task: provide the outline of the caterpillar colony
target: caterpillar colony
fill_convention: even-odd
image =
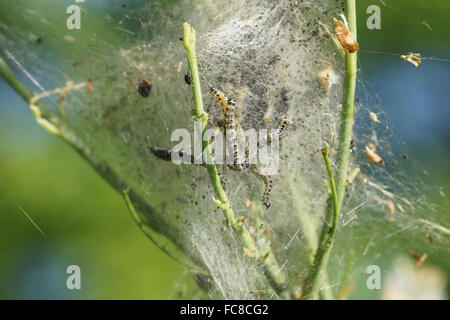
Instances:
[[[269,175],[265,175],[258,171],[256,165],[249,165],[249,151],[247,147],[245,149],[245,159],[241,160],[239,157],[236,130],[238,126],[235,114],[236,102],[234,98],[228,99],[222,91],[212,86],[209,91],[212,96],[216,99],[221,109],[222,118],[218,121],[218,125],[223,131],[228,143],[231,143],[233,147],[233,163],[227,165],[231,170],[238,171],[243,171],[249,168],[254,175],[263,181],[265,188],[263,193],[262,202],[265,208],[269,208],[271,204],[270,200],[270,196],[272,189],[272,177]],[[258,149],[269,144],[277,138],[280,142],[284,138],[291,123],[290,119],[282,118],[280,121],[280,126],[276,132],[258,141],[257,145]],[[154,146],[149,146],[149,150],[153,155],[159,159],[167,161],[171,161],[172,157],[172,152],[176,152],[181,157],[186,156],[191,160],[190,164],[194,164],[194,156],[181,151],[169,150]],[[199,164],[203,166],[204,164]]]
[[[270,201],[270,196],[272,189],[272,179],[270,175],[265,175],[258,171],[255,165],[249,165],[249,155],[248,148],[245,149],[245,153],[246,157],[244,161],[240,161],[238,154],[238,148],[236,136],[236,124],[237,122],[235,118],[235,99],[231,98],[227,99],[223,92],[214,87],[210,87],[210,94],[216,99],[222,110],[222,118],[219,122],[224,129],[227,140],[231,140],[233,144],[233,157],[234,163],[228,166],[231,170],[242,171],[250,167],[250,171],[256,176],[264,182],[265,188],[263,195],[262,201],[265,207],[269,208],[271,204]],[[283,117],[280,121],[280,126],[275,134],[271,134],[265,139],[260,140],[258,143],[258,148],[262,147],[265,144],[270,144],[273,139],[279,139],[280,142],[286,135],[287,130],[291,123],[291,121]]]

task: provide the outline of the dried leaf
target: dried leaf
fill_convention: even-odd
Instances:
[[[353,35],[349,30],[345,24],[341,21],[337,19],[333,18],[334,26],[334,30],[337,37],[343,48],[349,53],[353,53],[357,51],[358,49],[358,45]]]
[[[421,55],[418,53],[410,53],[407,55],[401,55],[400,58],[406,61],[411,63],[412,64],[416,67],[418,67],[421,63]]]
[[[375,164],[379,164],[383,165],[384,164],[384,160],[377,154],[372,150],[371,149],[370,147],[366,146],[365,154],[367,158],[370,162]]]

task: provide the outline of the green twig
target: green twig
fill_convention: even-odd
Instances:
[[[293,175],[289,175],[288,180],[293,196],[293,204],[296,209],[297,215],[305,237],[305,243],[308,251],[306,251],[308,262],[312,265],[314,261],[314,254],[318,247],[318,239],[319,235],[317,234],[318,222],[317,216],[313,216],[303,199],[306,198],[299,184],[295,183]],[[323,289],[320,294],[324,300],[333,300],[333,294],[329,285],[328,276],[325,270],[321,278]]]
[[[323,155],[326,167],[330,182],[331,193],[333,209],[333,226],[337,226],[339,210],[338,204],[337,193],[335,182],[331,166],[329,159],[329,148],[327,145],[322,151],[322,155]]]
[[[441,232],[442,233],[448,236],[450,236],[450,230],[444,226],[427,220],[425,219],[419,219],[419,223],[420,222],[430,228]]]
[[[311,299],[317,299],[320,288],[320,279],[321,275],[326,269],[333,244],[338,225],[340,210],[342,206],[347,182],[347,176],[354,118],[354,105],[356,84],[357,62],[357,53],[345,53],[345,72],[343,92],[343,98],[337,155],[337,183],[335,184],[328,156],[328,147],[322,151],[326,164],[332,191],[332,206],[328,207],[324,224],[319,241],[319,246],[317,250],[305,293],[304,298]],[[348,24],[349,30],[357,40],[356,25],[356,0],[345,0],[345,13]]]
[[[338,224],[339,211],[337,199],[336,187],[331,166],[329,159],[329,149],[327,145],[322,151],[326,167],[330,182],[332,206],[329,206],[321,234],[318,247],[314,259],[310,276],[309,276],[307,285],[302,298],[305,299],[318,299],[322,275],[325,271],[333,244]]]
[[[344,61],[345,58],[345,51],[336,36],[329,31],[328,27],[319,20],[319,23],[327,33],[330,37],[334,45],[336,50]]]
[[[38,124],[51,133],[61,138],[77,151],[114,189],[121,191],[127,187],[106,162],[96,156],[92,150],[84,143],[68,125],[55,114],[51,110],[48,106],[39,101],[35,101],[36,96],[9,68],[2,58],[0,58],[0,77],[4,79],[27,104],[29,104]],[[180,248],[184,248],[184,244],[179,242],[178,230],[171,228],[166,220],[165,216],[148,203],[134,191],[130,189],[128,195],[129,199],[133,202],[146,217],[147,226],[159,234],[163,234]]]
[[[202,148],[204,152],[206,167],[216,195],[215,203],[222,211],[226,219],[237,235],[242,244],[256,261],[263,264],[266,276],[274,287],[277,292],[283,292],[286,281],[286,277],[279,267],[271,250],[268,256],[266,253],[263,260],[263,255],[246,229],[243,224],[239,222],[232,208],[221,182],[216,166],[213,161],[210,143],[208,139],[202,140]],[[187,23],[183,23],[183,42],[186,53],[190,71],[192,78],[192,87],[194,102],[194,117],[201,121],[201,132],[205,131],[208,118],[204,111],[201,90],[199,75],[196,57],[195,42],[195,30]],[[200,121],[196,121],[197,126]]]
[[[341,120],[338,149],[337,150],[337,172],[336,176],[337,186],[338,207],[341,208],[343,202],[345,191],[347,176],[350,151],[350,147],[352,136],[354,117],[354,107],[356,83],[357,63],[357,52],[353,53],[346,53],[345,65],[345,71]],[[352,33],[355,39],[357,39],[356,24],[356,5],[355,0],[345,0],[345,12],[350,32]]]

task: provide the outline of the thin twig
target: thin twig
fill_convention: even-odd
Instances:
[[[427,220],[425,219],[419,219],[419,223],[420,222],[430,228],[434,229],[443,233],[447,235],[448,237],[450,234],[450,230],[444,226]]]
[[[337,154],[337,182],[335,186],[328,157],[328,148],[324,149],[323,152],[331,184],[333,205],[328,207],[325,222],[321,234],[311,273],[305,293],[304,298],[311,299],[317,299],[320,288],[320,280],[321,273],[326,269],[333,244],[338,224],[340,211],[342,206],[346,187],[350,151],[350,147],[352,136],[354,117],[354,105],[356,84],[357,62],[357,52],[351,53],[346,52],[345,57],[345,71],[341,117],[341,121]],[[345,0],[345,13],[349,30],[353,35],[356,41],[357,38],[356,27],[356,0]]]
[[[330,32],[328,26],[323,23],[319,20],[318,22],[329,36],[330,36],[331,40],[332,40],[336,50],[337,50],[339,54],[344,61],[345,57],[345,51],[339,41],[335,35]]]
[[[305,237],[305,244],[307,248],[306,253],[308,261],[312,266],[314,259],[314,254],[318,247],[318,238],[319,236],[316,231],[318,224],[317,217],[312,215],[311,211],[302,200],[306,197],[300,187],[299,184],[295,183],[293,175],[289,175],[288,180],[293,196],[293,204],[296,209],[297,215]],[[329,285],[328,276],[326,272],[324,272],[321,278],[323,290],[320,292],[322,298],[326,300],[333,300],[333,294]]]
[[[337,229],[338,224],[339,212],[337,197],[336,187],[332,170],[329,158],[329,149],[327,145],[322,151],[326,167],[330,182],[332,206],[328,208],[325,222],[323,226],[317,250],[315,254],[314,261],[312,265],[311,275],[308,279],[308,283],[302,297],[304,299],[318,299],[321,282],[321,277],[326,268]]]
[[[78,152],[115,190],[121,191],[126,187],[121,179],[104,160],[100,159],[77,135],[68,125],[55,114],[52,111],[48,106],[40,101],[36,100],[36,96],[11,70],[0,56],[0,77],[4,79],[18,95],[22,97],[25,102],[30,105],[30,108],[36,118],[37,123],[52,134],[61,138]],[[178,231],[170,227],[168,222],[163,214],[162,214],[130,188],[129,197],[133,202],[147,218],[148,227],[156,232],[164,235],[179,247],[185,249],[188,254],[184,244],[179,241]]]
[[[354,107],[356,83],[357,63],[357,52],[352,53],[346,53],[346,61],[344,82],[343,95],[343,99],[340,130],[338,147],[337,152],[337,172],[336,177],[338,205],[341,209],[345,192],[351,143],[354,118]],[[356,5],[355,0],[345,0],[345,12],[350,32],[352,33],[355,39],[357,38],[356,27]]]
[[[332,200],[334,217],[333,215],[333,225],[337,225],[337,221],[339,212],[338,200],[337,196],[337,192],[334,178],[331,166],[329,159],[329,148],[327,145],[322,151],[322,155],[323,155],[326,167],[330,182]]]

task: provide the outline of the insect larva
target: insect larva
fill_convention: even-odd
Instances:
[[[222,121],[225,127],[225,129],[230,130],[234,130],[235,128],[235,116],[234,112],[236,103],[234,98],[227,99],[227,98],[221,91],[214,87],[211,87],[209,92],[218,102],[222,110],[222,114],[223,118]]]
[[[233,160],[234,158],[233,164],[237,166],[240,170],[238,155],[238,147],[236,141],[236,134],[234,130],[235,128],[234,118],[234,114],[235,100],[234,99],[230,99],[227,101],[227,105],[223,112],[223,121],[225,128],[225,133],[228,139],[229,138],[233,143]]]
[[[170,149],[166,149],[154,146],[148,146],[149,151],[157,158],[163,160],[167,161],[171,161],[173,160],[172,155],[172,153],[177,152],[179,158],[181,159],[185,158],[190,159],[188,163],[192,164],[196,164],[194,155],[188,153],[181,150],[177,151]],[[203,162],[198,165],[205,166]]]
[[[272,180],[271,176],[261,174],[261,173],[256,170],[255,166],[251,166],[250,168],[252,173],[256,176],[263,180],[265,187],[265,189],[263,195],[263,203],[266,208],[269,208],[271,205],[270,199],[270,195],[272,190]]]
[[[234,113],[235,105],[235,99],[231,98],[227,100],[227,105],[225,108],[223,112],[223,115],[225,127],[228,130],[234,130],[235,128],[235,123],[234,119],[235,117]]]
[[[218,102],[222,110],[222,118],[221,122],[225,128],[225,134],[228,140],[233,142],[233,164],[228,166],[231,170],[241,171],[247,168],[245,164],[240,163],[238,155],[238,146],[236,142],[235,123],[235,117],[234,112],[236,103],[234,98],[227,99],[225,95],[221,91],[214,87],[211,87],[209,92]]]
[[[210,93],[218,102],[223,111],[226,109],[227,105],[227,99],[225,95],[221,91],[214,87],[211,87],[209,91]]]
[[[229,168],[236,171],[242,171],[250,167],[253,174],[263,180],[265,187],[262,202],[267,209],[271,206],[270,200],[270,196],[272,189],[272,177],[264,175],[258,172],[255,167],[249,165],[249,152],[246,148],[246,157],[244,161],[239,160],[238,145],[236,140],[236,128],[237,124],[235,118],[235,109],[236,103],[234,98],[228,99],[221,91],[214,87],[211,87],[209,91],[211,95],[215,98],[221,107],[222,115],[222,119],[218,121],[222,124],[220,126],[224,129],[226,138],[228,141],[232,141],[233,145],[233,164],[227,166]],[[281,140],[285,137],[287,130],[291,123],[291,121],[284,118],[280,120],[280,126],[273,138]],[[258,148],[261,143],[270,143],[271,135],[258,143]]]
[[[271,205],[270,200],[270,196],[272,189],[272,178],[269,176],[263,176],[263,178],[262,178],[265,184],[265,190],[263,196],[263,202],[266,208],[269,208]]]
[[[230,139],[233,139],[233,164],[230,168],[237,171],[241,171],[245,170],[248,166],[248,161],[241,162],[239,158],[238,151],[238,146],[236,141],[235,120],[235,113],[234,113],[236,102],[235,104],[235,99],[231,98],[227,100],[227,106],[223,114],[223,122],[225,126],[227,137],[231,131],[231,135]]]
[[[286,136],[286,132],[287,130],[290,126],[292,122],[288,119],[286,118],[282,118],[280,121],[280,128],[279,128],[277,133],[280,140],[281,141]]]
[[[280,142],[286,135],[287,129],[289,128],[292,122],[289,119],[285,118],[281,118],[279,122],[280,122],[280,126],[275,134],[272,134],[268,135],[266,139],[262,139],[258,141],[258,148],[264,147],[266,144],[270,144],[274,139],[278,139]]]
[[[148,149],[156,158],[167,161],[171,161],[171,155],[172,151],[167,149],[162,148],[153,146],[148,146]]]

